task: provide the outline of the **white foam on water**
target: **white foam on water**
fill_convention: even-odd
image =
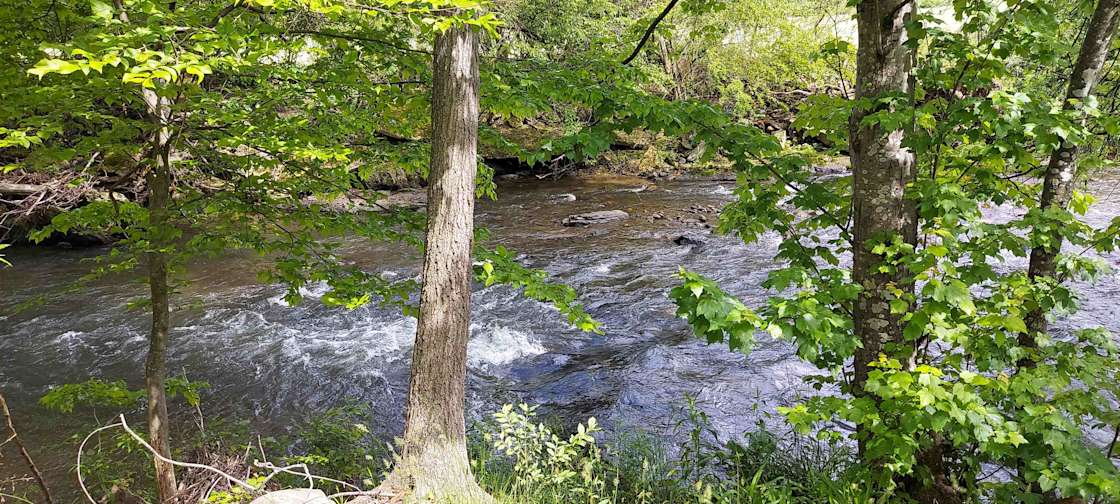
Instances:
[[[326,282],[316,282],[306,286],[298,288],[300,295],[305,298],[320,298],[332,289]],[[286,294],[286,290],[278,294],[267,299],[270,305],[292,306],[283,298]]]
[[[293,330],[281,340],[280,348],[285,360],[313,367],[316,360],[325,359],[330,366],[378,373],[382,367],[398,362],[405,358],[414,345],[417,321],[412,317],[389,320],[360,320],[352,327],[337,330],[319,331],[312,334]],[[484,368],[508,364],[522,358],[543,354],[547,351],[531,334],[496,324],[472,324],[471,329],[472,336],[468,344],[468,365],[473,368]]]
[[[713,192],[714,194],[723,195],[732,195],[733,191],[727,187],[719,184]]]
[[[70,345],[74,343],[77,338],[85,333],[81,331],[72,331],[67,331],[59,335],[56,339],[56,343],[63,345]]]
[[[343,355],[352,354],[359,360],[368,363],[372,361],[391,362],[401,359],[406,351],[414,345],[417,321],[409,316],[387,322],[371,321],[368,326],[355,328],[344,331],[341,338],[332,338],[330,345],[338,352]]]
[[[527,333],[507,327],[498,325],[488,325],[484,327],[472,324],[472,337],[468,345],[468,365],[478,368],[508,364],[518,359],[542,354],[548,351]]]

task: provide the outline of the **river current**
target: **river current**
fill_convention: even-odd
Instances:
[[[761,289],[780,238],[771,235],[748,247],[736,238],[710,234],[720,206],[730,200],[733,182],[570,178],[554,181],[527,179],[501,182],[498,201],[480,203],[476,220],[497,242],[523,255],[522,261],[576,288],[587,310],[604,324],[605,335],[583,333],[568,327],[552,307],[526,299],[507,287],[475,287],[469,355],[468,416],[478,419],[509,402],[541,403],[543,410],[574,422],[593,415],[609,429],[640,428],[653,433],[670,433],[680,419],[685,396],[693,396],[722,437],[736,436],[771,418],[776,407],[792,404],[811,390],[800,379],[818,370],[794,357],[791,346],[762,335],[750,355],[729,352],[724,345],[705,345],[677,318],[667,295],[679,266],[710,275],[749,305],[758,306],[771,294]],[[234,254],[190,264],[189,281],[174,298],[169,370],[213,385],[203,396],[206,414],[250,417],[258,429],[281,429],[329,406],[352,402],[369,403],[377,414],[371,429],[392,434],[400,432],[415,321],[393,310],[367,306],[350,311],[321,305],[322,288],[307,288],[305,302],[292,308],[282,301],[283,288],[255,282],[261,259],[248,254]],[[7,256],[16,266],[0,272],[0,383],[29,444],[50,454],[59,471],[70,453],[68,422],[38,406],[36,400],[53,386],[90,378],[123,379],[140,388],[149,317],[142,311],[128,309],[127,302],[145,293],[145,286],[130,276],[102,280],[59,301],[16,314],[10,308],[25,299],[75,280],[104,249],[15,249]],[[1079,286],[1083,310],[1058,322],[1059,328],[1102,325],[1120,334],[1120,276],[1111,272],[1095,284]],[[417,276],[421,258],[399,248],[353,240],[345,244],[346,255],[361,264],[398,277]],[[1098,227],[1120,213],[1120,181],[1108,176],[1089,189],[1099,197],[1086,219]],[[585,227],[564,227],[560,220],[575,213],[619,209],[630,213],[630,219]],[[992,220],[1008,219],[1021,211],[1013,208],[988,208]],[[1008,258],[1007,268],[1026,268],[1024,259]],[[2,466],[16,459],[0,460],[0,477],[10,471]],[[1104,258],[1120,267],[1120,254]]]

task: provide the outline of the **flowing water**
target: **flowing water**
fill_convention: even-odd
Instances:
[[[817,370],[795,358],[789,345],[763,337],[748,357],[695,339],[666,296],[679,265],[712,276],[749,305],[760,305],[769,294],[759,287],[770,268],[779,238],[773,235],[747,247],[735,238],[714,236],[699,219],[715,220],[711,211],[731,199],[732,182],[684,181],[651,183],[633,179],[566,179],[557,181],[504,181],[497,201],[480,204],[476,222],[489,229],[494,240],[524,255],[522,260],[577,288],[588,312],[604,323],[605,335],[582,333],[567,327],[553,308],[523,298],[507,287],[475,288],[469,351],[468,414],[477,419],[507,402],[540,403],[547,411],[572,421],[594,416],[609,428],[636,427],[655,433],[671,433],[686,395],[694,396],[723,436],[737,435],[768,419],[777,406],[795,403],[808,389],[800,378]],[[253,255],[233,254],[192,264],[187,274],[191,281],[175,298],[169,369],[213,385],[203,398],[207,413],[252,417],[256,428],[278,428],[334,405],[355,401],[372,405],[378,415],[372,428],[388,433],[400,432],[415,321],[393,311],[369,306],[350,311],[326,307],[316,300],[323,290],[307,289],[305,303],[291,308],[281,300],[282,288],[254,281],[262,260]],[[139,389],[146,345],[147,315],[127,308],[128,301],[144,294],[145,286],[133,278],[104,280],[54,303],[12,315],[14,304],[78,278],[101,250],[22,249],[8,254],[15,267],[0,271],[0,387],[6,394],[28,441],[63,465],[70,456],[67,423],[35,403],[51,386],[95,377],[125,380]],[[1112,272],[1096,284],[1078,287],[1085,301],[1083,311],[1059,323],[1060,327],[1103,325],[1120,334],[1120,277]],[[417,276],[420,257],[393,247],[352,240],[345,247],[347,255],[363,265],[400,277]],[[1101,200],[1086,218],[1099,226],[1120,213],[1119,179],[1111,176],[1091,187]],[[576,212],[624,209],[632,218],[583,228],[562,227],[560,220]],[[998,221],[1018,214],[1016,208],[992,208],[988,213]],[[1011,258],[1007,267],[1024,268],[1026,260]],[[574,202],[553,197],[566,192],[577,196]],[[15,458],[0,459],[0,477],[5,463],[15,465]],[[1120,254],[1105,259],[1120,266]]]

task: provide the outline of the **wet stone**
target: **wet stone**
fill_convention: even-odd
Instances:
[[[706,242],[701,238],[694,235],[685,234],[677,237],[672,240],[675,245],[682,246],[699,246],[704,244]]]
[[[569,227],[586,226],[605,223],[617,220],[623,220],[629,218],[629,214],[621,210],[604,210],[572,215],[562,220],[562,224]]]
[[[563,193],[559,194],[550,195],[547,199],[551,202],[573,202],[577,200],[577,198],[574,194],[568,193]]]

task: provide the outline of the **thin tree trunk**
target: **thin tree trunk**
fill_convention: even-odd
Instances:
[[[396,493],[439,502],[489,502],[493,500],[475,483],[467,455],[464,412],[467,344],[469,335],[474,197],[479,106],[478,35],[471,27],[460,25],[436,36],[433,65],[431,162],[428,191],[428,222],[419,318],[411,370],[405,425],[404,443],[398,464],[383,486]]]
[[[165,385],[166,369],[166,352],[169,334],[170,320],[168,265],[166,246],[168,205],[171,197],[170,131],[169,124],[171,117],[170,100],[160,96],[152,89],[144,88],[141,92],[149,119],[155,127],[153,138],[153,163],[148,178],[148,200],[150,244],[155,250],[147,254],[152,323],[149,339],[149,348],[144,370],[148,407],[147,416],[150,445],[166,458],[170,458],[170,433]],[[154,460],[158,502],[167,503],[174,501],[177,488],[174,466],[158,460]],[[127,24],[131,22],[122,0],[113,0],[120,22]],[[173,1],[169,9],[174,11]]]
[[[0,413],[3,417],[7,428],[10,434],[6,441],[0,442],[0,446],[10,441],[15,443],[21,456],[24,460],[36,481],[44,497],[44,502],[51,504],[54,502],[47,484],[44,477],[20,438],[13,421],[5,397],[0,392]]]
[[[1080,102],[1090,95],[1099,78],[1120,19],[1120,0],[1100,0],[1091,20],[1070,80],[1064,109],[1071,110],[1080,107],[1074,101]],[[1044,209],[1056,208],[1065,209],[1070,203],[1075,179],[1077,147],[1069,142],[1064,142],[1051,156],[1044,180],[1043,190],[1040,200],[1040,207]],[[1059,233],[1054,233],[1050,241],[1050,246],[1039,246],[1032,249],[1029,262],[1028,275],[1032,280],[1056,276],[1056,260],[1062,246],[1063,238]],[[1045,310],[1039,307],[1027,314],[1027,332],[1019,335],[1020,346],[1033,349],[1036,345],[1035,334],[1047,332],[1048,326]],[[1027,357],[1019,362],[1020,367],[1033,366],[1033,361]]]
[[[1111,46],[1111,41],[1120,22],[1120,0],[1100,0],[1089,23],[1086,35],[1069,81],[1064,109],[1068,111],[1080,107],[1080,102],[1091,94],[1099,78]],[[1053,208],[1066,209],[1070,202],[1075,181],[1077,146],[1064,140],[1060,147],[1052,153],[1044,178],[1040,206],[1043,210]],[[1055,232],[1049,238],[1049,246],[1036,246],[1031,251],[1027,275],[1033,282],[1045,277],[1057,278],[1057,259],[1063,244],[1061,233]],[[1048,331],[1047,310],[1037,305],[1026,317],[1027,331],[1018,335],[1018,343],[1022,348],[1033,349],[1037,347],[1037,335]],[[1037,361],[1029,354],[1021,358],[1017,364],[1020,369],[1033,368]],[[1028,483],[1027,473],[1027,461],[1020,461],[1016,469],[1024,483]],[[1032,492],[1043,493],[1037,482],[1029,484]],[[1048,495],[1048,500],[1055,500],[1054,495]],[[1069,502],[1082,502],[1078,499]]]
[[[164,456],[170,458],[170,440],[165,386],[166,358],[170,321],[168,269],[168,257],[165,248],[169,245],[167,223],[171,179],[170,154],[170,133],[167,125],[170,118],[170,105],[167,99],[159,96],[152,90],[144,89],[143,96],[151,119],[156,125],[153,166],[148,178],[148,191],[149,231],[153,250],[147,253],[152,323],[149,339],[149,349],[145,365],[145,379],[148,402],[148,428],[150,445]],[[176,479],[173,466],[158,460],[154,460],[158,497],[160,502],[172,502],[176,493]]]

